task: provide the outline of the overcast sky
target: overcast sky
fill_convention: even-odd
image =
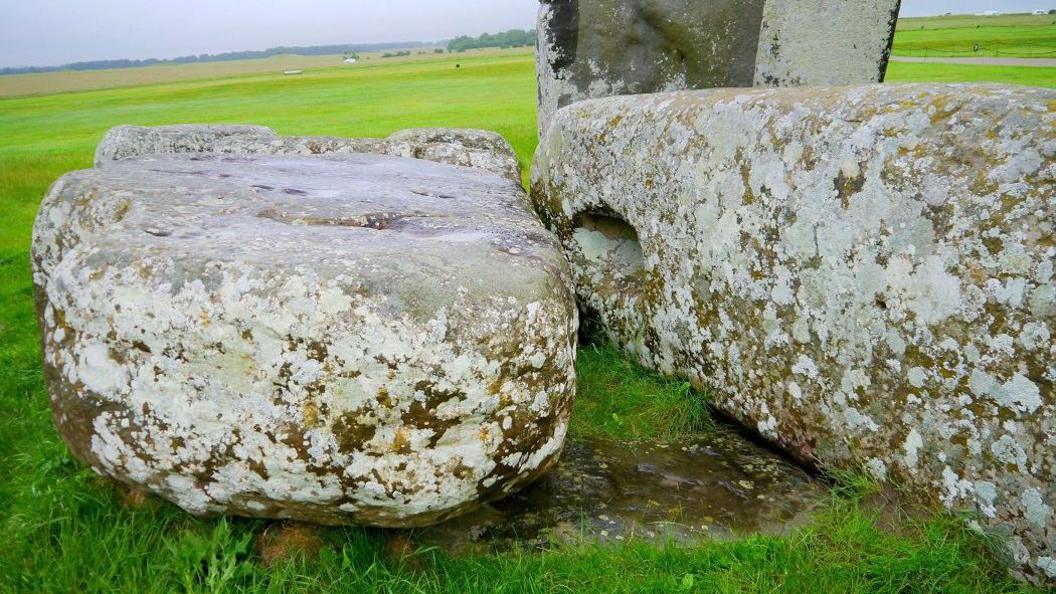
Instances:
[[[312,45],[393,41],[430,41],[458,36],[533,26],[537,0],[0,0],[0,66],[42,66],[89,60],[127,58],[168,58],[182,55],[260,49],[283,45]],[[1011,12],[1056,7],[1056,0],[903,0],[904,16],[992,10]]]

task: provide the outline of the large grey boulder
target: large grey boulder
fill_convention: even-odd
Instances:
[[[56,422],[73,453],[98,472],[147,489],[198,515],[224,513],[335,524],[350,523],[404,527],[431,524],[511,493],[547,470],[561,453],[575,387],[574,362],[577,318],[566,265],[555,238],[540,225],[517,182],[481,171],[388,156],[304,157],[208,155],[147,156],[63,176],[44,199],[34,232],[32,255],[45,367]]]
[[[556,110],[578,100],[624,94],[725,87],[824,85],[883,82],[901,0],[541,0],[538,27],[539,127],[542,135]]]
[[[1016,561],[1035,579],[1056,579],[1056,276],[1056,91],[1016,87],[941,85],[873,86],[851,88],[698,91],[592,100],[562,109],[542,143],[533,168],[533,201],[545,222],[562,239],[582,306],[595,313],[611,338],[644,365],[709,388],[715,405],[801,458],[835,468],[860,468],[905,485],[922,499],[976,512],[988,527],[1009,538]]]
[[[351,138],[308,136],[280,136],[268,127],[239,125],[173,125],[155,127],[119,126],[109,130],[96,149],[95,166],[100,168],[127,158],[155,154],[214,153],[260,155],[293,155],[380,154],[413,158],[486,170],[519,182],[521,178],[520,168],[515,151],[501,135],[486,130],[443,128],[421,128],[398,131],[386,138]]]

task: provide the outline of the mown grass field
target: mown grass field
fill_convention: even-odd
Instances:
[[[962,15],[899,19],[893,53],[898,56],[998,57],[1056,58],[1056,15],[1038,15],[1019,14],[988,17]]]
[[[0,573],[0,592],[739,592],[1028,592],[1008,578],[995,544],[967,529],[962,519],[940,515],[890,526],[890,517],[867,504],[869,487],[847,479],[833,490],[832,503],[813,524],[782,537],[749,537],[691,547],[657,547],[643,542],[614,547],[587,544],[540,553],[520,552],[476,558],[451,558],[437,552],[406,550],[391,533],[359,529],[318,531],[319,552],[266,563],[260,544],[273,525],[264,521],[192,519],[165,503],[138,500],[91,473],[70,457],[52,425],[40,365],[27,253],[33,217],[46,187],[65,171],[90,166],[94,144],[113,125],[197,122],[256,123],[275,127],[280,133],[381,136],[407,126],[463,126],[493,129],[510,139],[526,168],[535,146],[535,82],[531,54],[523,51],[373,63],[364,68],[312,70],[299,78],[257,74],[0,100]],[[680,382],[660,379],[624,362],[611,348],[584,347],[580,356],[581,389],[574,420],[574,435],[665,439],[708,430],[710,422],[702,395],[691,392]],[[1056,76],[1044,69],[992,69],[977,71],[933,65],[893,65],[890,80],[1000,80],[1056,86]]]
[[[412,55],[383,57],[386,52],[360,52],[359,64],[343,65],[343,55],[280,55],[267,58],[190,64],[167,64],[133,68],[83,71],[63,71],[31,74],[0,76],[0,97],[21,96],[92,90],[184,81],[191,81],[260,74],[273,76],[288,70],[316,70],[330,68],[341,69],[368,68],[372,66],[388,66],[404,62],[434,58],[433,47],[408,49]],[[529,49],[496,49],[474,50],[473,55],[490,57],[516,53],[525,54]]]
[[[900,83],[931,82],[956,83],[993,83],[1014,84],[1041,87],[1056,88],[1056,67],[970,65],[926,63],[913,63],[891,62],[888,69],[887,82],[895,84]]]

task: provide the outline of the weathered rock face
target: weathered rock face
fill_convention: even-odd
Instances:
[[[1016,560],[1035,578],[1056,578],[1056,394],[1056,279],[1056,91],[1000,86],[910,85],[851,88],[684,92],[589,101],[561,110],[539,150],[533,172],[533,200],[544,221],[563,241],[582,306],[596,313],[612,338],[649,368],[682,375],[712,391],[715,405],[799,456],[832,467],[866,468],[878,478],[891,478],[950,508],[975,509],[991,528],[1009,537]]]
[[[484,130],[437,128],[410,129],[397,132],[386,138],[348,138],[304,136],[282,137],[269,128],[260,126],[210,125],[174,125],[156,127],[120,126],[109,130],[96,150],[95,166],[101,168],[126,158],[156,154],[215,153],[257,155],[291,155],[380,154],[412,158],[481,169],[520,182],[521,174],[516,152],[500,134]]]
[[[540,94],[539,130],[542,135],[556,110],[578,100],[624,94],[724,87],[825,85],[883,82],[901,0],[588,0],[542,0],[538,26],[539,37],[538,70]]]
[[[408,527],[436,522],[513,492],[549,468],[561,451],[574,389],[576,312],[566,264],[555,238],[540,225],[518,183],[480,171],[396,157],[356,155],[341,158],[161,155],[134,159],[64,176],[45,198],[34,231],[33,264],[45,364],[56,423],[75,455],[99,472],[151,490],[195,514],[225,513],[332,524],[349,523]]]

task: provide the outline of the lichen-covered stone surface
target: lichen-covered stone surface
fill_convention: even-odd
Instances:
[[[624,94],[725,87],[824,85],[883,82],[901,1],[890,0],[541,0],[538,27],[539,127],[544,132],[556,110],[578,100]]]
[[[595,313],[611,337],[646,366],[684,377],[711,390],[715,405],[798,456],[828,467],[868,469],[875,477],[900,482],[918,496],[952,508],[974,510],[987,527],[1007,537],[1021,571],[1036,580],[1056,579],[1056,341],[1056,91],[1016,87],[940,85],[872,86],[852,88],[695,91],[587,101],[562,110],[541,145],[533,171],[533,203],[564,244],[582,307]]]
[[[386,138],[350,138],[303,136],[283,137],[264,126],[226,125],[173,125],[156,127],[118,126],[108,131],[96,149],[95,166],[101,168],[126,158],[155,154],[210,153],[265,155],[298,155],[379,154],[419,159],[486,170],[519,182],[522,178],[516,152],[500,134],[484,130],[443,128],[423,128],[398,131]]]
[[[575,387],[574,363],[577,317],[566,264],[555,238],[540,225],[518,183],[481,171],[389,156],[301,157],[209,155],[146,156],[63,176],[45,198],[35,226],[32,253],[45,367],[56,423],[74,454],[100,473],[146,488],[195,514],[225,514],[410,528],[440,521],[516,491],[552,466],[561,451]]]

